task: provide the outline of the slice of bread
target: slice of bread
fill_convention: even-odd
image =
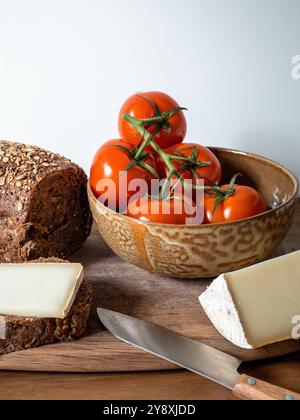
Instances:
[[[92,292],[92,287],[85,279],[81,285],[77,294],[74,302],[66,318],[65,319],[43,318],[31,318],[11,316],[0,316],[0,329],[5,337],[2,338],[0,333],[0,355],[6,354],[12,352],[40,346],[57,342],[71,341],[81,338],[85,332],[91,308]],[[57,262],[59,261],[55,259],[41,260],[39,262]]]

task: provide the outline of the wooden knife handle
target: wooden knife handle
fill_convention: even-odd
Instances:
[[[234,389],[234,394],[242,399],[249,400],[265,400],[269,401],[276,400],[300,400],[300,395],[296,393],[262,381],[246,375],[241,375]]]

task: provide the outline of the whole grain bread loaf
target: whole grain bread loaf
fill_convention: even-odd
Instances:
[[[0,262],[20,262],[32,260],[42,257],[53,257],[66,258],[82,245],[90,232],[92,220],[87,198],[86,187],[87,178],[83,170],[78,166],[65,158],[37,147],[6,141],[0,141]]]
[[[54,343],[59,341],[64,342],[72,341],[78,339],[84,335],[86,329],[91,307],[92,293],[92,286],[85,279],[80,287],[74,302],[70,310],[68,315],[65,319],[41,318],[29,318],[13,316],[0,316],[0,324],[5,330],[5,339],[0,339],[0,355],[26,349]],[[64,262],[63,261],[52,259],[41,259],[36,262],[42,263],[51,263]]]

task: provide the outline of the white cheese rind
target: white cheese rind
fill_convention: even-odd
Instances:
[[[253,347],[249,344],[236,307],[226,281],[224,275],[220,275],[211,285],[199,298],[200,303],[210,320],[221,335],[237,346],[246,349],[252,349]]]
[[[216,279],[207,290],[199,299],[203,308],[218,331],[227,339],[239,347],[246,349],[252,349],[294,338],[293,333],[294,327],[293,320],[300,315],[300,251],[271,260],[234,272],[225,274]]]
[[[66,318],[73,304],[84,277],[82,264],[60,263],[27,263],[25,264],[0,264],[0,314],[8,316],[17,316],[31,318],[55,318],[62,319]]]

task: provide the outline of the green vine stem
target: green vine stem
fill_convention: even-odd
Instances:
[[[144,129],[143,134],[138,130],[139,134],[142,135],[142,141],[143,141],[141,145],[138,149],[136,153],[135,159],[139,160],[142,154],[150,142],[145,138],[145,133],[149,133],[145,128],[149,129],[152,125],[156,125],[156,129],[152,135],[152,139],[157,134],[163,129],[168,127],[169,123],[169,119],[175,114],[187,110],[187,108],[180,107],[174,108],[168,111],[162,112],[161,113],[156,103],[146,97],[143,98],[148,101],[154,106],[155,112],[155,116],[151,118],[143,119],[133,119]],[[126,118],[124,119],[132,125],[132,122],[129,122]]]
[[[119,145],[115,146],[129,155],[130,161],[130,162],[128,166],[123,170],[119,176],[120,177],[125,173],[132,169],[136,166],[138,165],[147,170],[156,178],[160,177],[159,176],[157,172],[152,166],[145,162],[146,157],[147,159],[147,154],[140,154],[140,155],[137,160],[135,153],[135,152],[136,151],[132,152],[127,148],[123,146]]]
[[[136,156],[142,153],[149,144],[153,149],[162,159],[166,165],[172,175],[170,176],[175,176],[182,181],[181,182],[187,190],[191,190],[190,189],[206,191],[205,190],[213,191],[222,195],[222,196],[227,193],[218,186],[205,186],[193,185],[185,181],[181,176],[172,163],[172,159],[175,158],[177,161],[177,157],[171,156],[164,152],[160,147],[154,140],[152,135],[144,128],[144,120],[137,119],[126,113],[125,113],[123,117],[125,121],[132,125],[142,137],[144,139],[143,143],[137,153]],[[184,160],[181,157],[180,160]]]
[[[171,198],[172,190],[166,198],[166,191],[172,177],[176,176],[181,183],[188,191],[193,190],[200,190],[216,199],[214,207],[213,214],[215,213],[219,205],[233,195],[235,192],[234,186],[237,179],[241,174],[238,174],[233,177],[227,189],[225,190],[210,181],[211,186],[204,186],[194,185],[184,180],[180,174],[180,170],[185,168],[191,165],[191,171],[196,180],[198,176],[196,168],[204,167],[211,165],[211,162],[197,162],[196,149],[190,157],[180,156],[174,156],[167,153],[155,142],[154,137],[157,134],[169,124],[169,118],[176,113],[187,109],[185,108],[177,108],[161,113],[156,103],[152,102],[155,109],[155,117],[146,119],[136,119],[126,112],[123,116],[124,120],[128,122],[131,126],[135,128],[137,132],[142,138],[141,142],[134,151],[133,161],[138,162],[142,159],[145,149],[150,145],[155,152],[161,157],[168,169],[169,173],[161,189],[159,196],[159,200],[166,200]],[[182,166],[177,170],[171,161],[182,161]],[[152,136],[148,130],[154,123],[156,127]],[[146,99],[152,103],[147,97]]]
[[[188,108],[177,107],[179,108],[175,108],[168,111],[163,112],[159,115],[151,118],[143,119],[139,119],[139,121],[143,124],[149,125],[149,124],[153,125],[154,124],[162,124],[166,122],[175,114],[182,111],[186,111],[187,109]]]

